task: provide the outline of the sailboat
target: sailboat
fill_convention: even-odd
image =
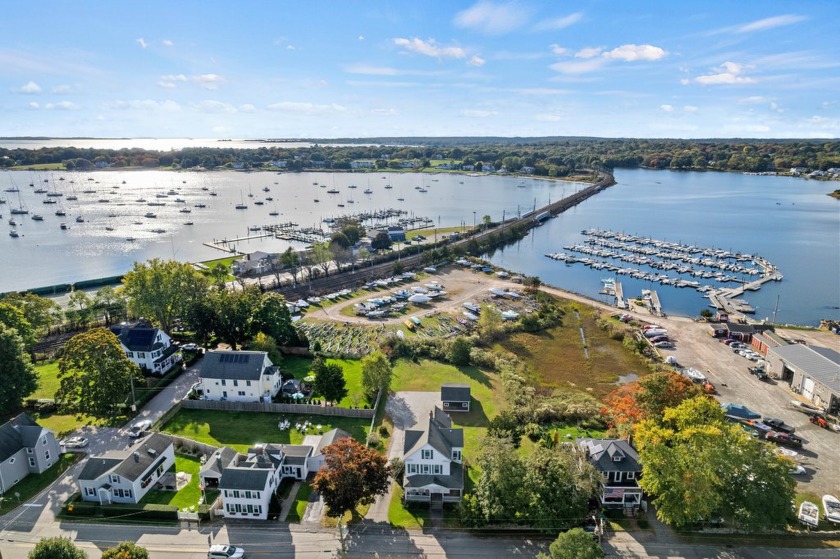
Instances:
[[[241,197],[241,202],[234,207],[238,210],[243,210],[248,208],[249,207],[245,204],[244,203],[244,197],[242,197],[242,193],[240,191]]]
[[[26,209],[24,205],[20,196],[19,189],[18,194],[19,203],[17,208],[12,208],[10,213],[13,215],[25,215],[29,213],[28,209]]]

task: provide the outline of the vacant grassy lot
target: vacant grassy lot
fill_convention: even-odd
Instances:
[[[328,416],[215,411],[209,410],[190,410],[182,409],[168,422],[163,426],[162,431],[178,435],[215,446],[228,446],[242,453],[257,443],[300,444],[303,440],[304,434],[294,428],[296,422],[310,421],[314,427],[309,434],[317,434],[316,424],[322,426],[321,432],[325,432],[333,428],[340,428],[348,432],[358,441],[364,443],[370,423],[369,420],[349,418],[333,418]],[[284,431],[278,430],[278,423],[283,419],[291,420],[292,428]]]
[[[596,324],[597,311],[590,307],[567,301],[562,303],[567,311],[562,326],[535,333],[516,333],[495,347],[514,353],[539,375],[539,383],[548,388],[559,387],[571,387],[589,391],[600,398],[614,389],[618,376],[633,373],[641,376],[649,371],[641,358],[627,350],[620,341],[614,340]],[[585,347],[580,334],[581,326],[587,339]],[[588,350],[588,359],[584,350]]]
[[[361,364],[360,360],[338,359],[329,358],[325,362],[339,364],[343,369],[348,395],[338,403],[339,406],[349,408],[354,406],[353,400],[354,394],[358,399],[359,405],[363,405],[365,400],[361,382]],[[295,379],[302,379],[311,374],[311,369],[312,359],[304,357],[292,356],[284,358],[281,364],[281,368],[284,374],[291,373]]]
[[[35,474],[31,474],[12,487],[4,496],[4,499],[0,500],[0,515],[4,514],[14,509],[39,493],[61,476],[71,466],[84,457],[83,453],[67,453],[62,455],[57,462],[43,473],[39,475]],[[15,495],[16,492],[20,494],[19,500]]]
[[[191,475],[190,481],[185,487],[178,491],[167,491],[152,489],[143,497],[141,504],[159,504],[172,505],[182,508],[193,506],[198,507],[201,496],[199,474],[201,466],[199,459],[191,456],[176,454],[175,465],[169,472],[184,472]],[[207,503],[212,503],[218,495],[219,491],[207,491],[205,497]]]
[[[44,399],[52,399],[60,385],[58,377],[58,361],[44,361],[35,366],[38,376],[39,387],[27,398]]]

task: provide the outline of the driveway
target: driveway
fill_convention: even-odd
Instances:
[[[402,457],[406,430],[414,428],[421,428],[435,407],[441,405],[439,392],[410,392],[406,391],[390,394],[386,403],[386,412],[392,420],[394,427],[390,442],[388,458]],[[378,497],[369,510],[366,518],[375,522],[388,522],[388,508],[391,498],[393,487],[391,487],[386,495]]]

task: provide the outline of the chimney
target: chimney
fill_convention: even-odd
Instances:
[[[154,457],[157,455],[157,451],[154,449],[151,448],[147,449],[147,453],[151,456]]]
[[[139,452],[135,452],[137,451],[133,452],[133,457],[135,462],[139,462],[140,456]]]

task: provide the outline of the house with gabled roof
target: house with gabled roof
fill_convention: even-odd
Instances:
[[[30,474],[40,474],[57,462],[60,455],[60,448],[52,431],[39,425],[27,414],[20,414],[0,426],[0,495],[5,493]]]
[[[111,330],[119,339],[121,346],[127,357],[145,371],[154,374],[164,374],[183,359],[177,347],[172,344],[170,336],[160,329],[143,322],[132,324],[125,323],[112,327]]]
[[[577,438],[577,446],[590,463],[604,475],[605,480],[601,503],[603,508],[636,508],[640,506],[643,492],[638,482],[641,476],[642,470],[638,454],[628,441],[621,439],[609,439]]]
[[[471,390],[469,383],[443,383],[441,386],[441,400],[444,412],[470,412]]]
[[[352,438],[352,435],[341,429],[335,428],[321,435],[307,435],[304,439],[303,444],[313,446],[313,452],[308,461],[308,470],[311,472],[316,472],[325,465],[325,459],[322,453],[323,448],[332,444],[343,438]]]
[[[464,483],[463,458],[464,435],[462,429],[452,428],[451,418],[442,410],[436,406],[430,413],[426,427],[422,430],[405,430],[404,455],[405,470],[403,486],[405,491],[404,497],[407,502],[428,502],[432,506],[441,506],[445,502],[458,502],[462,498]]]
[[[258,351],[238,351],[224,350],[207,352],[202,360],[199,376],[204,399],[249,402],[270,402],[281,388],[281,376],[278,368],[273,365],[266,352]]]
[[[110,451],[100,455],[90,457],[78,477],[79,488],[83,500],[100,503],[124,503],[137,504],[146,494],[175,463],[174,449],[172,439],[160,433],[153,433],[126,450]]]

